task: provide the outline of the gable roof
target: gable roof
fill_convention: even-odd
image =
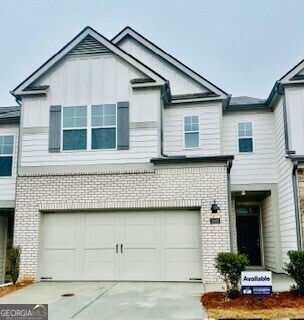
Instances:
[[[19,123],[20,117],[20,106],[10,106],[6,107],[0,107],[0,122],[1,124],[6,123]]]
[[[166,79],[144,64],[111,42],[88,25],[60,50],[37,69],[14,89],[10,93],[16,97],[18,97],[27,94],[39,94],[46,93],[47,88],[41,88],[33,90],[31,89],[31,85],[51,68],[60,61],[68,54],[75,54],[75,50],[81,51],[85,48],[85,44],[81,41],[95,41],[95,50],[102,50],[106,49],[117,55],[145,74],[149,78],[153,80],[153,82],[145,83],[145,86],[157,86],[166,84]],[[96,42],[100,44],[99,48],[97,47]],[[81,44],[80,48],[76,49],[79,44]]]
[[[130,27],[127,26],[110,41],[116,45],[117,45],[125,39],[131,37],[136,40],[156,54],[160,56],[172,65],[173,65],[194,80],[205,87],[212,92],[219,98],[223,98],[223,99],[227,98],[228,94],[224,91],[212,83],[190,68],[169,54],[149,40]]]
[[[303,82],[304,80],[304,59],[303,59],[296,65],[281,77],[279,80],[282,84],[290,83],[294,83]]]

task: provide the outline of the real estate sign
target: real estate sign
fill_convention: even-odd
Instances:
[[[271,295],[272,293],[272,272],[266,271],[246,271],[241,273],[241,287],[242,295],[259,295],[257,296]]]

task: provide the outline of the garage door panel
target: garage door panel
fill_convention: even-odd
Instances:
[[[156,223],[156,219],[157,213],[152,211],[148,211],[142,212],[137,211],[135,212],[127,212],[123,213],[124,217],[124,224],[127,225],[140,225],[138,224],[145,225],[150,225],[148,224],[155,225]]]
[[[144,244],[155,243],[157,239],[157,234],[156,227],[155,225],[151,226],[139,225],[133,225],[131,226],[129,225],[124,227],[124,241],[122,241],[126,244]]]
[[[154,248],[140,248],[142,249],[137,248],[131,249],[133,248],[127,248],[129,249],[124,249],[124,261],[127,262],[141,262],[146,261],[144,262],[151,261],[155,262],[156,260],[156,249]]]
[[[180,211],[176,210],[178,211],[173,211],[165,212],[165,224],[197,224],[199,221],[199,216],[197,211],[191,211],[193,210],[187,211]]]
[[[138,262],[130,262],[124,266],[124,268],[122,276],[122,280],[152,280],[150,281],[158,280],[158,276],[157,272],[158,270],[157,266],[155,262],[141,262],[141,266],[139,268]]]
[[[116,253],[115,253],[114,249],[110,248],[108,249],[85,249],[85,251],[84,260],[87,262],[115,262],[115,257]]]
[[[197,244],[197,238],[198,232],[195,232],[198,226],[194,225],[168,225],[166,226],[165,227],[165,241],[166,245],[171,244]]]
[[[165,261],[168,262],[199,262],[199,253],[198,248],[174,248],[170,249],[166,249],[165,254]]]
[[[117,216],[111,212],[106,212],[102,213],[86,213],[85,216],[85,222],[86,226],[105,225],[116,225],[117,223]]]
[[[200,268],[199,263],[195,264],[191,261],[189,262],[184,261],[182,264],[178,262],[166,262],[165,267],[165,276],[167,280],[186,281],[191,279],[189,278],[200,278],[201,276]]]
[[[45,241],[45,246],[50,246],[52,245],[66,247],[70,245],[75,246],[78,231],[76,227],[77,226],[51,226],[47,228],[46,228],[44,237]]]
[[[108,244],[112,245],[116,240],[116,226],[109,225],[101,226],[103,225],[100,225],[96,226],[86,226],[85,231],[85,244],[94,244],[99,243],[104,244]]]
[[[66,250],[60,249],[47,249],[44,251],[43,262],[43,272],[42,277],[51,277],[55,280],[74,279],[75,277],[75,250],[73,249]]]

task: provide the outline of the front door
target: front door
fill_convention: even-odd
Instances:
[[[259,219],[259,212],[258,207],[252,208],[245,208],[237,208],[237,214],[236,218],[237,224],[237,236],[238,252],[247,255],[251,266],[260,266],[261,264],[260,236]]]

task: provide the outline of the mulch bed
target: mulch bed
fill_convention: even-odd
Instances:
[[[24,282],[16,284],[17,285],[12,284],[8,286],[2,287],[0,287],[0,297],[2,297],[12,292],[19,290],[32,284],[34,282],[32,281],[24,281]]]
[[[210,317],[219,318],[231,318],[250,317],[251,319],[265,317],[269,318],[278,317],[290,317],[300,319],[304,319],[304,297],[297,296],[290,292],[283,292],[275,293],[271,296],[263,297],[254,297],[244,296],[230,300],[223,292],[210,292],[205,294],[201,298],[201,302],[207,310]]]

